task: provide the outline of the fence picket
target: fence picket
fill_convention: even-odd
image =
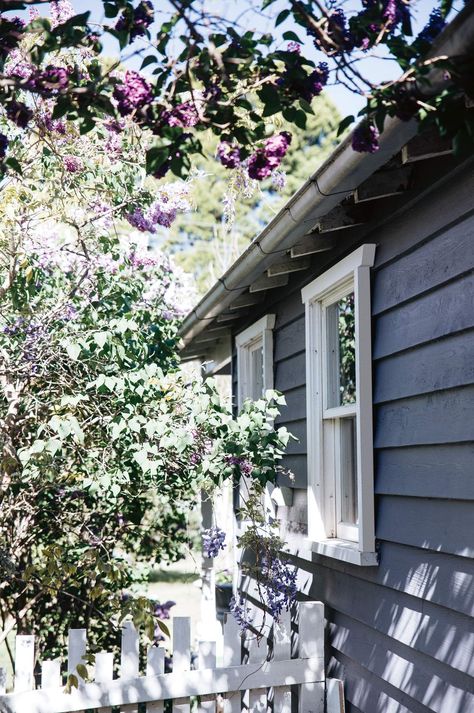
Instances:
[[[84,657],[86,652],[87,642],[87,633],[86,629],[70,629],[68,633],[68,648],[67,671],[68,675],[72,674],[78,678],[78,686],[83,685],[83,680],[79,675],[77,671],[77,665],[81,664],[85,665]],[[82,710],[77,713],[84,713]]]
[[[226,616],[224,627],[224,641],[222,665],[226,667],[241,665],[242,649],[242,639],[241,630],[234,617],[230,614]],[[224,698],[224,713],[241,713],[241,695],[240,690],[226,694]]]
[[[164,649],[159,647],[153,647],[153,646],[148,649],[146,676],[153,676],[164,673]],[[148,703],[146,709],[147,713],[163,713],[164,707],[162,700],[162,702]]]
[[[15,663],[15,672],[14,691],[17,693],[32,690],[34,687],[34,645],[35,637],[30,635],[16,635]]]
[[[304,659],[315,657],[320,659],[321,665],[319,674],[316,678],[317,682],[302,684],[299,691],[299,713],[324,713],[325,686],[324,681],[324,606],[322,602],[305,602],[299,604],[299,657]]]
[[[198,669],[214,669],[216,666],[216,643],[213,641],[199,642],[198,665]],[[198,706],[198,713],[208,713],[206,712],[215,713],[216,711],[216,696],[213,700],[201,701]]]
[[[284,611],[281,615],[279,623],[274,625],[273,630],[273,658],[276,660],[287,660],[291,658],[291,616],[289,611]],[[275,713],[291,713],[291,688],[288,686],[278,686],[273,689],[273,709]]]
[[[190,644],[191,638],[190,617],[173,617],[173,672],[183,672],[190,670]],[[190,713],[190,704],[186,703],[173,704],[172,709],[172,713]]]
[[[137,678],[139,674],[139,638],[138,633],[132,621],[126,621],[122,628],[121,655],[120,677],[125,680]],[[135,703],[121,706],[121,713],[138,713],[138,707]]]
[[[113,672],[114,658],[112,653],[105,652],[101,652],[96,655],[95,664],[95,681],[99,683],[104,683],[113,680]],[[111,707],[106,707],[101,710],[100,713],[111,713]]]
[[[267,690],[264,688],[250,690],[248,699],[249,703],[249,709],[250,713],[266,713],[268,709]],[[267,648],[266,639],[262,639],[258,642],[254,637],[249,642],[249,663],[263,664],[267,657]]]
[[[46,660],[42,662],[41,669],[41,689],[54,688],[60,688],[62,684],[61,669],[61,663],[60,659],[55,659],[53,660]]]

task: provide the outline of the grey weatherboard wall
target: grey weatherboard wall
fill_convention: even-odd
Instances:
[[[377,243],[376,260],[372,276],[374,427],[376,533],[380,556],[380,566],[366,569],[321,556],[295,560],[309,582],[300,593],[301,598],[320,599],[326,604],[329,674],[345,678],[349,713],[468,713],[474,711],[474,489],[474,169],[472,161],[459,168],[379,228],[364,236],[363,242]],[[306,525],[306,429],[304,315],[300,289],[338,259],[323,253],[314,259],[310,271],[291,276],[288,288],[271,290],[251,318],[239,322],[236,333],[266,313],[276,313],[274,336],[274,387],[285,393],[288,404],[278,420],[300,439],[290,446],[285,464],[295,473],[294,481],[284,480],[294,491],[293,507],[278,510],[287,533],[304,533]],[[348,236],[338,249],[342,257],[362,240]],[[235,351],[233,357],[233,385],[236,389]]]

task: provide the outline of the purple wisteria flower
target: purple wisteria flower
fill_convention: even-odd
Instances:
[[[271,176],[273,185],[276,190],[281,191],[285,187],[287,178],[285,172],[277,169],[272,172]]]
[[[137,72],[128,70],[125,74],[123,83],[116,86],[114,90],[114,97],[117,101],[118,110],[122,116],[128,115],[152,102],[153,98],[153,93],[151,85]]]
[[[224,543],[226,535],[224,531],[217,527],[213,527],[202,531],[203,550],[208,558],[214,558],[218,556],[219,552],[227,546]]]
[[[296,598],[297,592],[296,577],[297,579],[297,570],[276,556],[272,556],[269,560],[265,558],[262,563],[261,573],[263,578],[262,589],[264,593],[265,603],[269,609],[274,619],[278,621],[283,610],[284,609],[288,610]]]
[[[234,595],[230,601],[229,607],[231,612],[242,630],[245,630],[249,628],[252,622],[252,618],[250,615],[250,608],[246,605],[245,601],[241,596],[236,598]]]
[[[33,116],[33,111],[27,107],[24,103],[18,102],[14,100],[8,103],[6,107],[6,113],[8,118],[13,122],[20,128],[26,128]]]
[[[352,147],[354,151],[365,153],[374,153],[379,150],[378,137],[379,139],[379,133],[376,127],[371,123],[365,121],[358,126],[357,126],[352,135]]]
[[[237,145],[224,141],[219,144],[217,151],[217,156],[223,166],[230,169],[234,169],[240,164],[241,160],[241,154],[240,149]]]
[[[83,164],[81,160],[77,157],[72,155],[67,155],[63,157],[63,164],[66,170],[70,173],[77,173],[83,169]]]
[[[5,158],[9,142],[7,136],[2,133],[0,133],[0,159],[1,159]]]

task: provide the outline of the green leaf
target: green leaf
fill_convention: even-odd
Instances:
[[[348,115],[340,122],[338,127],[337,136],[339,136],[355,121],[355,117],[352,115]]]
[[[141,65],[140,69],[142,70],[146,67],[152,64],[156,64],[159,60],[153,55],[147,55],[149,56],[145,57]]]
[[[283,9],[278,15],[275,21],[275,27],[279,26],[282,23],[287,19],[290,14],[290,10],[288,9]]]
[[[287,31],[283,33],[283,39],[287,41],[291,41],[295,42],[299,44],[303,44],[300,38],[292,31]]]
[[[88,676],[88,674],[87,667],[83,664],[79,663],[76,667],[76,670],[79,675],[83,680],[87,680]]]
[[[170,632],[166,624],[160,619],[158,619],[157,622],[158,626],[163,633],[168,637],[170,637]]]
[[[23,175],[21,166],[19,162],[15,157],[11,156],[9,156],[4,160],[4,164],[13,170],[20,175]]]

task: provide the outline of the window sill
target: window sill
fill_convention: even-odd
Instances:
[[[330,538],[322,541],[312,542],[311,546],[312,552],[325,556],[330,557],[357,565],[362,566],[374,566],[378,565],[378,552],[369,552],[359,551],[357,543],[334,538]]]
[[[378,552],[359,551],[357,543],[334,538],[318,541],[312,541],[306,537],[304,538],[292,538],[286,542],[285,549],[288,553],[306,560],[311,561],[313,553],[341,561],[360,566],[377,566],[379,562]]]

